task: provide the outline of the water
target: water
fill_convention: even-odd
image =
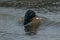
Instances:
[[[0,7],[0,40],[60,40],[60,12],[52,13],[54,12],[47,12],[49,11],[45,9],[43,10],[39,10],[39,13],[37,10],[33,9],[31,10],[34,10],[38,16],[42,16],[41,17],[46,19],[44,21],[38,30],[38,34],[37,35],[31,36],[25,35],[24,29],[23,25],[18,23],[18,17],[22,17],[26,14],[24,13],[29,9],[22,9],[24,8],[19,9],[11,8],[6,8]]]

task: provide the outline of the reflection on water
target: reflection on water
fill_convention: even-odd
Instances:
[[[1,31],[6,30],[10,27],[8,26],[11,26],[16,20],[15,16],[10,15],[6,14],[0,14],[0,31],[3,30]]]

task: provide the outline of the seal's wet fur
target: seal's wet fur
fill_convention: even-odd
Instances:
[[[30,10],[28,10],[25,15],[24,22],[25,27],[24,25],[25,30],[24,28],[25,32],[28,32],[30,35],[31,33],[35,34],[38,28],[41,21],[36,15],[34,11]],[[39,19],[36,19],[37,18]]]
[[[35,12],[31,10],[28,10],[25,14],[24,21],[24,25],[28,24],[30,21],[31,23],[31,19],[36,16]]]

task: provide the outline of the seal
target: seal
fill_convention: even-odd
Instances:
[[[40,23],[41,25],[42,19],[38,16],[37,16],[35,12],[31,10],[28,10],[25,15],[24,20],[24,31],[27,33],[32,35],[33,34],[37,34],[37,28],[38,30]]]

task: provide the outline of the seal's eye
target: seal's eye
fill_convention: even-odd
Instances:
[[[42,20],[42,18],[35,18],[38,19]]]
[[[38,19],[40,18],[35,18]]]

